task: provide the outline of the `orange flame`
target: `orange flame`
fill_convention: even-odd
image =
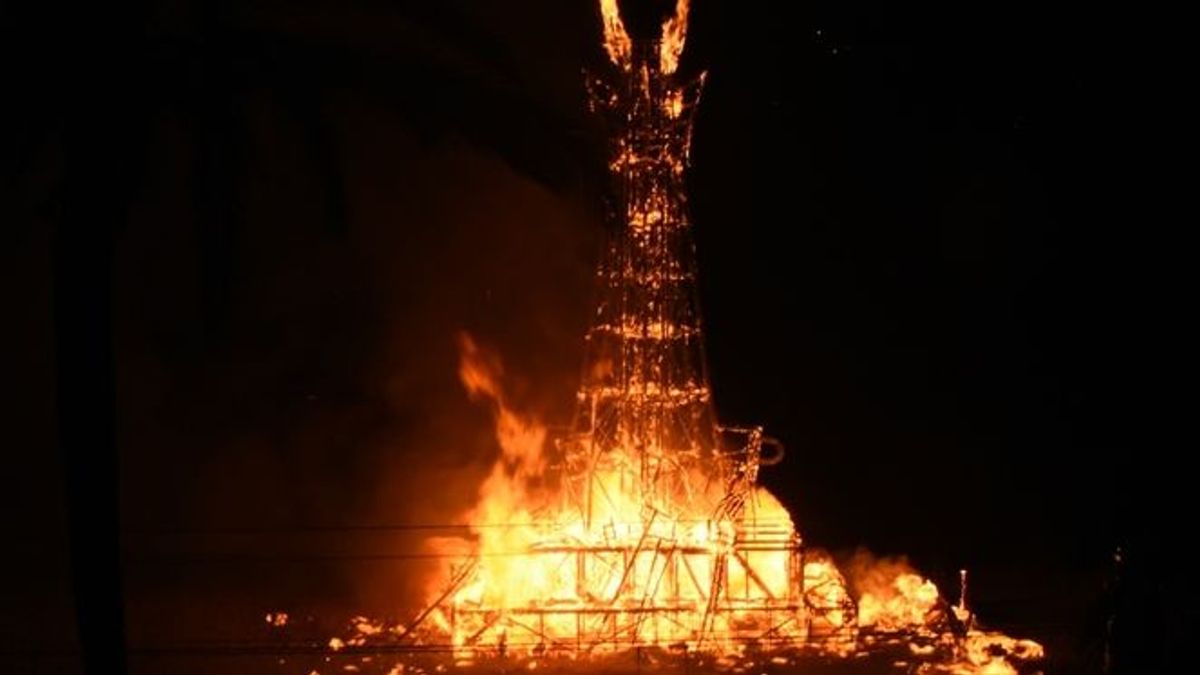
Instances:
[[[535,422],[523,418],[517,414],[506,404],[499,381],[503,369],[496,361],[487,358],[468,334],[464,333],[459,335],[460,357],[459,377],[470,397],[475,400],[486,399],[492,403],[496,423],[495,434],[502,452],[502,462],[497,464],[497,468],[507,469],[503,473],[513,473],[517,476],[527,479],[540,473],[544,467],[542,450],[546,437],[546,429]]]
[[[626,69],[630,67],[631,63],[632,43],[623,23],[616,0],[600,0],[601,15],[604,35],[604,46],[611,60],[614,64]]]
[[[1045,658],[1041,644],[975,629],[964,599],[954,608],[942,600],[935,585],[915,572],[904,559],[876,559],[861,551],[846,565],[851,584],[829,556],[809,549],[797,568],[793,557],[800,549],[783,546],[737,546],[747,538],[759,543],[798,540],[790,513],[768,490],[756,486],[733,519],[714,519],[712,514],[723,491],[718,487],[680,496],[681,511],[646,513],[646,503],[630,467],[636,466],[634,450],[618,448],[591,470],[604,500],[586,515],[570,504],[572,486],[555,482],[555,460],[545,425],[513,408],[504,392],[502,363],[464,333],[459,336],[459,377],[470,399],[489,405],[500,453],[478,491],[476,503],[465,516],[471,537],[430,539],[432,550],[461,560],[426,589],[431,599],[428,626],[442,638],[450,636],[457,659],[473,659],[481,648],[541,659],[547,647],[571,657],[617,651],[639,644],[678,645],[736,658],[742,647],[735,637],[740,629],[769,630],[773,639],[834,655],[849,657],[864,646],[853,638],[860,629],[875,635],[920,635],[928,641],[908,644],[913,656],[922,660],[945,654],[940,664],[920,671],[953,675],[1016,675],[1015,663]],[[350,636],[332,638],[327,647],[336,652],[393,635],[408,636],[409,629],[355,618]],[[711,615],[711,600],[716,589],[735,604],[732,611]],[[950,611],[967,629],[954,639],[941,624]],[[803,620],[780,618],[803,606]],[[671,606],[667,612],[642,614],[647,608]],[[617,626],[633,627],[631,634],[614,635]]]
[[[889,558],[877,559],[864,551],[859,551],[846,566],[858,595],[858,622],[861,627],[869,627],[878,630],[898,630],[915,626],[923,626],[937,605],[940,597],[936,585],[916,573],[906,560]]]
[[[508,635],[505,625],[489,623],[497,610],[539,611],[539,631],[544,638],[566,642],[580,637],[580,621],[594,621],[582,634],[609,649],[606,616],[567,611],[555,614],[551,608],[636,613],[639,605],[672,603],[678,608],[670,622],[656,618],[644,622],[647,641],[666,643],[693,641],[703,633],[706,602],[718,583],[722,593],[747,601],[747,610],[714,616],[714,634],[722,634],[739,624],[761,624],[766,629],[780,621],[779,612],[756,614],[752,602],[775,602],[783,608],[796,586],[791,571],[792,550],[785,545],[759,550],[741,550],[732,546],[735,530],[768,541],[788,542],[796,536],[791,517],[781,503],[764,488],[755,488],[736,522],[713,520],[724,487],[694,476],[699,492],[679,496],[682,512],[645,514],[646,502],[635,473],[636,453],[631,449],[617,449],[593,469],[592,479],[603,496],[584,513],[569,505],[570,486],[551,484],[545,427],[509,406],[501,382],[502,366],[484,352],[468,334],[460,335],[459,377],[471,398],[490,405],[500,456],[480,488],[476,505],[466,517],[472,528],[473,548],[461,540],[439,540],[433,544],[440,553],[470,555],[475,567],[454,587],[447,610],[434,618],[465,656],[472,645],[506,645],[507,649],[529,651],[535,644]],[[834,607],[848,598],[843,579],[831,562],[814,561],[804,566],[802,574],[813,593],[811,600]],[[779,637],[801,637],[807,628],[799,621],[779,626]],[[823,620],[833,629],[850,619],[836,611]],[[428,591],[436,599],[453,580],[442,579]],[[716,649],[733,648],[731,643],[709,645]]]
[[[665,20],[662,26],[662,40],[660,46],[660,69],[665,74],[672,74],[677,70],[680,58],[685,45],[689,10],[689,0],[677,0],[674,14]]]
[[[500,455],[479,489],[477,503],[466,517],[472,529],[472,540],[444,539],[431,542],[437,551],[470,560],[428,590],[439,609],[432,617],[437,628],[452,639],[459,658],[472,658],[475,648],[499,648],[532,656],[549,644],[578,646],[583,639],[589,652],[618,650],[621,644],[694,644],[699,636],[710,635],[703,649],[727,654],[740,649],[733,637],[741,627],[769,628],[776,638],[821,646],[827,653],[847,655],[857,650],[854,641],[835,637],[857,629],[938,636],[931,619],[944,604],[935,585],[915,572],[903,559],[877,559],[859,553],[848,566],[859,597],[852,601],[845,576],[828,556],[809,550],[796,580],[791,548],[784,546],[737,548],[734,537],[749,537],[760,542],[792,541],[797,535],[790,513],[768,490],[757,486],[734,521],[712,518],[722,491],[718,485],[679,497],[680,513],[647,513],[634,468],[637,453],[621,447],[593,468],[592,477],[605,497],[586,514],[569,505],[571,486],[553,483],[546,426],[512,409],[504,393],[501,364],[465,333],[460,336],[459,376],[470,398],[490,405]],[[1007,675],[1015,672],[1007,655],[1020,659],[1041,659],[1041,646],[1034,642],[970,629],[949,666],[956,675]],[[710,617],[705,608],[716,588],[745,608]],[[646,620],[627,619],[648,606],[673,606],[669,621],[652,614]],[[780,611],[761,607],[804,606],[806,621],[780,621]],[[537,615],[536,630],[516,619],[508,623],[496,619],[511,609],[517,617]],[[619,625],[634,625],[633,634],[613,640],[612,631]],[[932,653],[920,646],[913,655]]]
[[[938,588],[931,582],[914,573],[904,573],[895,577],[889,585],[864,592],[859,599],[859,626],[870,626],[886,630],[896,630],[911,626],[921,626],[934,608],[939,598]]]
[[[953,645],[951,670],[919,670],[964,675],[1007,675],[1015,672],[1006,654],[1018,659],[1042,658],[1040,644],[976,630],[965,600],[965,571],[957,608],[943,601],[936,586],[902,561],[856,558],[846,570],[851,583],[829,556],[804,548],[788,510],[756,481],[765,444],[761,429],[727,429],[681,401],[709,404],[711,392],[703,376],[666,378],[662,366],[680,353],[651,357],[646,341],[696,340],[700,327],[675,320],[654,300],[634,311],[603,317],[588,336],[617,336],[639,356],[640,370],[607,355],[589,363],[590,380],[577,399],[590,426],[550,440],[546,425],[514,408],[504,389],[502,364],[463,332],[459,337],[459,377],[470,399],[489,406],[499,453],[465,517],[471,536],[430,540],[431,549],[458,561],[428,588],[430,603],[411,625],[387,630],[404,638],[421,625],[434,626],[440,639],[451,637],[456,657],[470,660],[477,649],[539,657],[547,650],[575,657],[651,644],[731,654],[750,644],[810,648],[847,656],[886,632],[930,639],[908,644],[915,657]],[[621,214],[631,242],[645,250],[650,272],[623,261],[621,270],[641,286],[666,287],[683,279],[680,260],[662,260],[669,241],[687,225],[681,199],[671,199],[684,169],[691,132],[684,115],[699,92],[658,76],[676,73],[686,40],[689,0],[676,0],[674,13],[663,22],[658,65],[640,62],[632,73],[633,48],[615,0],[599,0],[606,52],[636,90],[636,106],[611,92],[592,98],[619,113],[651,116],[640,120],[650,139],[630,133],[617,140],[609,169],[643,191]],[[331,639],[331,650],[357,646],[386,631],[365,619],[356,623],[351,640]],[[730,448],[721,440],[700,442],[702,423],[711,433],[743,433],[746,443]],[[615,420],[597,443],[598,419]],[[677,419],[692,420],[685,433],[674,433]],[[604,409],[599,402],[615,400],[628,407]],[[624,379],[619,388],[610,381],[619,372]]]

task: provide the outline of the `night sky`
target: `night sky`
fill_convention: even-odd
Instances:
[[[2,511],[10,545],[0,568],[0,649],[71,671],[79,661],[73,605],[81,583],[91,609],[123,605],[133,673],[158,671],[144,650],[198,640],[228,643],[260,637],[262,612],[276,608],[331,621],[359,612],[396,613],[419,597],[420,538],[459,515],[494,455],[486,411],[470,404],[456,381],[455,333],[466,329],[503,358],[514,400],[554,426],[568,423],[602,231],[605,130],[587,113],[582,70],[605,71],[595,3],[580,0],[155,3],[93,7],[64,27],[56,3],[22,3],[2,9],[5,91],[2,201],[7,416]],[[1164,443],[1166,381],[1176,378],[1165,316],[1186,310],[1163,291],[1155,192],[1167,137],[1140,23],[1111,9],[1051,10],[1035,2],[941,8],[853,3],[695,1],[683,73],[707,72],[689,176],[711,379],[723,422],[762,425],[788,447],[786,459],[761,477],[790,509],[808,542],[844,557],[858,548],[907,557],[954,598],[958,568],[972,569],[974,608],[994,626],[1048,643],[1056,672],[1096,672],[1105,618],[1117,613],[1119,672],[1151,673],[1175,663],[1192,610],[1172,601],[1185,567],[1167,549],[1190,500],[1178,443]],[[1112,586],[1117,547],[1126,561],[1120,586]]]

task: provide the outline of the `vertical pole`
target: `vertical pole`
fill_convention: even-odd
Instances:
[[[581,548],[576,551],[576,582],[575,586],[576,600],[581,602],[586,596],[586,562],[585,558],[586,552]]]
[[[798,580],[799,604],[800,609],[803,613],[803,622],[806,642],[811,638],[811,617],[808,605],[805,586],[806,578],[805,566],[806,567],[803,543],[798,541],[796,545],[795,557],[797,561],[798,571],[796,572]]]
[[[968,573],[966,569],[960,569],[960,595],[958,608],[960,613],[961,614],[965,615],[967,611],[967,577]]]

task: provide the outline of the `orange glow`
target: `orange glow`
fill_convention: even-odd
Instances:
[[[1043,646],[1034,641],[1013,638],[997,633],[977,631],[972,631],[964,642],[962,658],[954,669],[955,675],[1018,675],[1012,661],[1037,661],[1045,657]]]
[[[964,597],[953,607],[943,601],[936,586],[902,561],[855,557],[850,566],[859,595],[852,599],[845,576],[831,558],[813,550],[800,554],[798,533],[787,509],[768,490],[757,486],[734,517],[721,517],[725,486],[713,485],[711,473],[697,467],[668,502],[675,510],[655,510],[636,471],[640,463],[638,452],[627,447],[616,448],[595,463],[590,478],[600,499],[586,504],[555,469],[561,458],[544,425],[509,406],[500,377],[504,369],[467,334],[460,335],[460,381],[471,398],[490,407],[499,454],[466,518],[472,533],[469,539],[444,538],[430,542],[436,552],[462,558],[428,588],[436,631],[450,638],[459,659],[472,659],[481,649],[533,656],[556,646],[564,657],[620,651],[636,645],[687,644],[691,649],[728,654],[740,652],[744,634],[768,635],[782,645],[804,644],[831,655],[849,655],[861,649],[853,636],[860,630],[941,640],[940,612],[947,611],[970,623]],[[1034,642],[968,629],[946,671],[959,675],[1005,675],[1016,672],[1011,659],[1042,659],[1042,647]],[[333,650],[355,645],[384,628],[358,618],[354,638],[330,644]],[[911,644],[913,656],[934,655],[936,642],[927,646]],[[725,611],[714,610],[720,595]]]
[[[626,30],[620,15],[617,0],[600,0],[601,15],[604,37],[603,45],[611,60],[614,64],[626,69],[630,68],[631,60],[632,42]]]
[[[932,582],[915,574],[908,573],[897,576],[889,587],[863,593],[859,600],[859,625],[893,630],[913,626],[923,625],[926,618],[933,609],[939,598],[938,589]]]
[[[662,38],[660,46],[660,69],[665,74],[671,74],[676,71],[685,45],[689,7],[689,0],[677,0],[675,11],[662,25]]]
[[[471,396],[491,407],[501,454],[479,490],[478,502],[467,517],[472,533],[471,541],[440,540],[434,550],[459,554],[469,551],[470,569],[456,567],[428,589],[434,601],[453,583],[449,600],[441,603],[433,619],[467,658],[473,649],[502,646],[510,652],[526,652],[546,643],[576,646],[582,641],[592,652],[620,650],[626,645],[687,643],[715,650],[734,649],[733,637],[748,630],[769,631],[782,640],[802,638],[808,629],[799,618],[799,574],[803,575],[813,602],[830,610],[817,623],[833,631],[850,621],[844,609],[849,599],[841,575],[829,560],[811,560],[800,570],[793,542],[799,540],[787,509],[764,488],[756,488],[735,519],[718,518],[725,489],[698,467],[670,501],[675,510],[647,512],[650,500],[637,473],[639,454],[625,447],[600,458],[591,475],[594,499],[584,509],[569,485],[556,484],[545,427],[509,408],[498,376],[503,371],[465,334],[460,339],[460,379]],[[712,611],[714,593],[737,599],[731,611]],[[669,608],[669,613],[646,613],[650,608]],[[502,621],[496,617],[507,610],[512,614]],[[613,629],[626,633],[613,639]]]
[[[760,469],[782,459],[782,445],[764,435],[762,427],[736,428],[718,424],[703,354],[694,253],[685,189],[692,116],[705,77],[682,83],[676,73],[686,39],[689,0],[678,0],[658,43],[632,44],[614,0],[599,0],[606,53],[616,66],[615,82],[590,81],[592,109],[605,113],[618,129],[609,146],[608,166],[613,185],[611,237],[596,275],[600,295],[587,334],[574,420],[558,432],[518,408],[505,391],[502,363],[467,334],[459,335],[459,378],[469,398],[490,411],[497,454],[463,518],[470,534],[429,540],[430,551],[452,561],[426,585],[427,605],[405,629],[358,620],[352,638],[329,643],[332,650],[346,649],[383,634],[450,646],[460,663],[491,655],[527,657],[531,671],[551,656],[578,658],[644,647],[678,649],[731,659],[749,649],[809,650],[828,656],[850,656],[885,642],[908,639],[908,658],[939,661],[946,668],[913,672],[994,675],[1013,673],[1012,659],[1041,659],[1041,645],[977,630],[966,602],[966,573],[962,571],[959,604],[950,606],[934,584],[903,562],[856,557],[841,568],[832,557],[805,545],[790,512],[758,481]]]
[[[433,541],[436,552],[463,557],[429,588],[436,628],[450,637],[459,658],[471,658],[479,650],[497,649],[530,655],[557,644],[565,655],[618,651],[637,644],[687,644],[695,649],[725,653],[740,651],[739,636],[756,632],[786,643],[815,645],[833,655],[854,653],[853,630],[938,636],[934,620],[942,603],[937,587],[901,561],[857,561],[852,565],[860,597],[852,599],[844,576],[831,558],[809,550],[800,563],[797,531],[788,510],[767,490],[757,486],[735,518],[720,518],[724,486],[714,486],[705,471],[697,468],[670,501],[675,511],[646,511],[650,502],[636,473],[638,452],[622,446],[596,463],[590,476],[601,499],[584,505],[555,471],[557,452],[544,425],[511,408],[504,393],[501,365],[465,333],[460,336],[459,376],[469,396],[491,408],[499,456],[479,490],[476,506],[467,515],[472,537]],[[1000,653],[1040,659],[1041,646],[996,634],[969,631],[953,673],[991,675],[1016,671]],[[721,594],[732,609],[714,612],[713,594]],[[364,620],[356,630],[360,637],[382,630]],[[647,610],[668,609],[661,616]]]

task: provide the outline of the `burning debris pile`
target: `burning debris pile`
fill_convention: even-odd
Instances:
[[[977,630],[964,598],[951,606],[934,585],[901,563],[852,565],[852,586],[831,559],[806,545],[785,507],[757,482],[759,468],[782,460],[782,448],[759,427],[735,428],[717,424],[705,363],[696,290],[696,266],[684,188],[694,110],[705,78],[679,78],[678,66],[687,31],[688,0],[679,0],[657,40],[634,39],[627,33],[615,0],[599,0],[611,73],[589,81],[591,105],[613,129],[609,165],[613,182],[610,236],[597,275],[599,294],[585,344],[586,354],[571,432],[553,437],[542,424],[511,408],[500,381],[501,369],[467,334],[460,337],[460,379],[471,397],[491,407],[501,455],[479,490],[476,506],[466,517],[472,537],[430,541],[435,553],[456,560],[428,589],[429,605],[404,626],[389,627],[361,619],[353,635],[330,644],[336,649],[384,643],[447,646],[458,659],[584,657],[648,649],[723,656],[753,652],[849,657],[891,649],[901,664],[923,664],[921,672],[1014,673],[1018,664],[1042,658],[1039,645]]]

